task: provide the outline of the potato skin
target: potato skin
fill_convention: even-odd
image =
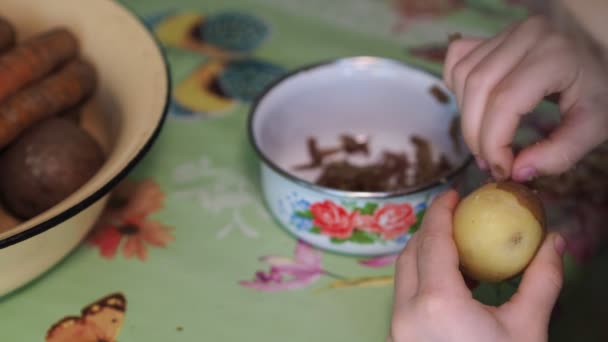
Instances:
[[[454,216],[454,238],[459,254],[461,266],[465,273],[476,280],[490,282],[499,282],[513,277],[521,273],[533,258],[538,250],[545,236],[545,226],[544,209],[541,202],[533,192],[523,185],[509,182],[486,184],[463,199],[456,208]]]
[[[0,196],[6,208],[16,216],[22,219],[29,219],[43,212],[63,200],[83,185],[100,169],[105,159],[103,152],[97,142],[87,133],[73,122],[64,118],[52,118],[41,122],[28,130],[16,141],[6,149],[0,157]]]

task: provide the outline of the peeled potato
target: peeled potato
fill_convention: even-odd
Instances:
[[[458,251],[462,268],[465,273],[476,280],[490,282],[499,282],[513,277],[521,273],[534,257],[542,242],[545,234],[545,215],[543,206],[539,198],[529,189],[523,185],[511,182],[488,183],[466,197],[459,203],[454,215],[454,238]]]

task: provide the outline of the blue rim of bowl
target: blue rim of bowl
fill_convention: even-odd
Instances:
[[[269,85],[255,100],[249,110],[247,128],[249,141],[261,162],[283,177],[306,188],[331,196],[344,198],[376,200],[389,199],[422,192],[450,182],[463,172],[473,162],[473,157],[471,153],[467,152],[468,156],[460,165],[444,175],[426,183],[415,187],[411,187],[396,191],[380,192],[368,192],[339,190],[318,185],[298,177],[293,174],[286,171],[273,162],[261,149],[255,137],[253,126],[256,114],[260,104],[270,92],[287,80],[302,73],[310,71],[314,69],[346,61],[354,60],[362,58],[369,58],[381,61],[394,63],[398,65],[424,73],[440,81],[439,75],[429,70],[397,60],[388,58],[361,55],[357,56],[338,58],[324,61],[297,68],[279,78]]]
[[[140,17],[135,14],[135,12],[123,4],[116,3],[116,5],[122,8],[127,12],[148,32],[150,37],[157,47],[165,67],[165,75],[167,83],[167,93],[165,96],[165,102],[162,113],[154,130],[146,142],[133,158],[128,162],[126,166],[100,188],[63,212],[25,230],[0,240],[0,249],[6,248],[29,239],[55,227],[83,211],[109,193],[118,183],[124,179],[149,151],[158,137],[166,119],[171,99],[171,94],[172,84],[170,74],[170,69],[166,55],[158,40],[147,28]]]

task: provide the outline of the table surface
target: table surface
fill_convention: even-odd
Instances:
[[[122,1],[142,17],[163,44],[170,66],[175,98],[166,125],[153,149],[116,193],[114,200],[90,238],[64,261],[41,278],[0,301],[0,340],[35,341],[43,339],[48,329],[65,316],[78,316],[83,307],[114,293],[121,293],[128,301],[118,341],[384,341],[389,324],[392,290],[393,257],[365,260],[320,252],[297,242],[270,218],[261,201],[256,175],[257,161],[246,139],[247,92],[237,87],[234,93],[217,96],[217,89],[208,80],[226,67],[220,60],[222,51],[210,42],[192,45],[184,44],[184,24],[225,13],[239,12],[240,19],[253,21],[270,32],[262,42],[239,41],[241,48],[255,46],[250,57],[276,70],[287,70],[321,60],[350,55],[375,55],[398,59],[438,71],[449,33],[491,34],[528,13],[523,1],[503,0],[436,1],[445,5],[437,10],[424,7],[433,1],[403,1],[400,7],[387,0],[218,0],[200,1],[126,0]],[[605,341],[608,331],[604,326],[608,311],[599,303],[605,296],[606,275],[599,271],[608,259],[600,255],[585,264],[569,257],[567,286],[556,311],[551,330],[551,341]],[[475,294],[485,302],[498,302],[512,291],[511,283],[498,286],[482,285]],[[295,263],[307,265],[307,275],[286,279],[281,266]],[[103,333],[113,336],[113,329],[101,326]]]

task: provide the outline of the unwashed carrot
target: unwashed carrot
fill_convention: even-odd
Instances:
[[[68,63],[60,70],[39,82],[21,91],[0,105],[0,148],[4,147],[10,143],[25,130],[34,124],[46,118],[67,110],[77,105],[90,96],[96,88],[97,77],[94,68],[88,63],[77,59]]]
[[[62,28],[57,28],[26,40],[22,44],[18,44],[15,48],[0,56],[0,101],[1,101],[14,94],[28,85],[43,78],[62,64],[75,57],[78,53],[78,42],[75,36],[67,30]]]
[[[6,20],[0,17],[0,52],[2,52],[10,49],[14,46],[16,38],[16,33],[14,27]]]

